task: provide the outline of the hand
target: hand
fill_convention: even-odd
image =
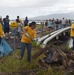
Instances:
[[[2,36],[1,37],[1,38],[5,38],[5,35],[4,35]]]
[[[30,37],[28,33],[24,34],[26,35],[26,37],[30,38]]]
[[[33,38],[33,41],[37,41],[37,38]]]

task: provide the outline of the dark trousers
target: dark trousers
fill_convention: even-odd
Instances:
[[[24,24],[24,28],[26,26],[28,26],[28,24]]]
[[[74,49],[74,37],[72,37],[73,41],[73,51]]]
[[[0,45],[1,43],[1,36],[0,38]]]
[[[31,60],[31,51],[32,47],[31,43],[25,43],[21,42],[21,50],[20,54],[21,60],[23,58],[26,47],[27,49],[27,61],[30,62]]]

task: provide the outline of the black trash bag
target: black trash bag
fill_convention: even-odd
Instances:
[[[48,63],[52,63],[54,60],[53,61],[52,57],[55,51],[53,48],[51,48],[48,53],[47,57],[45,58],[44,59],[45,62]]]
[[[55,65],[61,65],[62,63],[62,59],[58,52],[55,51],[57,50],[55,50],[52,48],[51,48],[48,53],[46,58],[44,58],[45,63],[53,65],[57,64]],[[56,56],[55,57],[55,55],[56,55]]]

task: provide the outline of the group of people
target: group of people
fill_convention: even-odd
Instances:
[[[2,26],[2,28],[5,34],[6,39],[10,38],[9,37],[9,20],[10,22],[9,17],[7,14],[6,19],[5,17],[2,21],[2,16],[0,16],[0,23]]]
[[[10,22],[9,15],[6,15],[6,17],[2,19],[2,16],[0,16],[0,23],[2,24],[2,28],[4,32],[6,40],[7,39],[11,38],[10,37]],[[24,27],[27,26],[29,21],[28,22],[28,17],[25,18],[24,22],[22,22],[22,21],[19,17],[18,15],[16,21],[16,22],[18,25],[17,32],[18,30],[18,38],[19,36],[20,31],[21,33],[22,25],[24,25]]]
[[[19,16],[17,16],[16,22],[18,25],[18,29],[17,27],[18,33],[18,37],[19,37],[21,29],[22,29],[23,33],[21,39],[21,49],[19,58],[20,60],[23,59],[25,48],[27,48],[27,54],[28,52],[27,61],[30,62],[31,60],[31,55],[32,43],[31,45],[32,41],[36,41],[37,40],[36,37],[36,31],[34,30],[36,27],[36,22],[34,21],[28,24],[28,20],[27,16],[26,19],[24,21],[24,27],[22,27],[23,23],[21,19],[20,20]],[[7,15],[5,19],[4,17],[3,21],[1,16],[0,19],[0,38],[3,38],[4,34],[5,34],[6,39],[9,39],[10,25],[9,26],[10,19],[9,21],[9,16]],[[0,41],[1,43],[1,39]],[[1,45],[1,44],[0,43],[0,45]]]
[[[21,40],[21,49],[19,58],[20,60],[23,59],[24,54],[26,47],[27,49],[27,54],[28,52],[27,57],[27,61],[30,62],[31,62],[31,57],[32,43],[31,45],[32,41],[37,41],[36,36],[36,31],[35,30],[36,26],[36,22],[34,21],[30,23],[29,22],[27,16],[26,18],[23,23],[22,21],[19,17],[18,15],[16,21],[16,22],[18,25],[18,36],[19,38],[20,36],[19,35],[22,35],[20,33],[22,29],[23,33],[21,38],[20,38]],[[64,28],[65,27],[71,24],[71,21],[66,19],[66,21],[63,17],[63,20],[57,20],[59,19],[56,20],[52,19],[54,20],[48,19],[50,20],[46,20],[45,25],[45,26],[49,28],[49,30],[54,29]],[[9,37],[10,27],[9,22],[10,22],[8,14],[5,19],[4,17],[3,21],[1,15],[0,18],[0,38],[2,38],[4,35],[5,34],[6,39],[9,39],[10,35]],[[24,25],[24,27],[21,26]],[[4,34],[3,32],[4,29]],[[1,39],[0,40],[1,43]]]
[[[65,19],[63,18],[62,20],[56,19],[57,20],[51,19],[45,21],[46,30],[48,28],[49,31],[54,30],[56,30],[67,27],[67,26],[71,26],[70,35],[73,40],[72,46],[73,44],[72,50],[74,50],[74,21],[72,24],[70,19]]]
[[[50,30],[55,29],[53,30],[57,30],[63,28],[67,26],[71,26],[71,22],[69,18],[69,21],[68,19],[64,19],[64,17],[62,20],[58,19],[54,20],[54,18],[52,19],[46,20],[45,22],[45,26]]]
[[[5,34],[6,38],[9,38],[6,36],[9,36],[9,16],[7,15],[5,19],[4,17],[3,21],[1,15],[0,18],[0,56],[8,55],[11,51],[12,53],[12,49],[4,39],[5,38],[3,38]]]

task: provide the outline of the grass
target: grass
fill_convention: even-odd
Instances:
[[[41,24],[37,24],[36,27],[37,28],[42,28]]]
[[[21,60],[15,59],[13,55],[13,51],[9,56],[5,57],[2,58],[2,61],[0,61],[0,72],[10,72],[8,73],[15,72],[19,72],[27,70],[37,69],[39,67],[35,64],[36,63],[32,61],[30,66],[29,64],[26,60],[26,55],[27,55],[25,51],[25,55],[23,60]],[[48,69],[38,71],[35,75],[63,75],[63,72],[59,70],[58,72],[54,71],[50,66]],[[20,54],[19,53],[19,50],[16,50],[16,55]],[[32,54],[36,53],[38,51],[32,51]],[[31,73],[30,75],[32,75]],[[34,75],[34,74],[33,73],[33,75]]]
[[[63,75],[63,71],[60,70],[57,72],[51,68],[49,67],[48,69],[39,71],[36,75]]]
[[[17,50],[15,51],[16,57],[15,59],[14,52],[10,53],[10,55],[5,57],[0,58],[0,72],[10,72],[8,73],[15,72],[21,72],[26,70],[30,70],[39,68],[36,63],[32,60],[30,65],[27,61],[27,52],[26,50],[24,56],[23,60],[18,60],[18,55],[19,57],[20,50]],[[63,71],[62,70],[56,71],[50,67],[47,69],[38,71],[35,75],[63,75]],[[37,46],[35,42],[34,42],[32,43],[33,47],[36,47],[36,48],[32,50],[32,55],[38,52],[39,51],[37,47],[38,47],[40,46]],[[42,55],[36,59],[39,60],[39,59],[44,57],[46,56]],[[31,74],[29,75],[33,75],[35,74]]]
[[[32,65],[31,66],[30,65],[29,66],[27,60],[26,60],[27,58],[26,57],[27,57],[27,52],[26,51],[23,60],[18,60],[18,57],[20,52],[19,50],[16,50],[16,58],[14,58],[14,55],[13,52],[8,56],[7,57],[2,57],[0,62],[0,72],[19,72],[24,70],[31,70],[31,69],[34,69],[37,68],[37,65],[33,61],[31,62]],[[32,51],[32,54],[34,54],[36,51]],[[33,64],[32,63],[33,63]]]
[[[1,61],[0,61],[0,72],[19,72],[24,70],[31,70],[31,69],[34,69],[37,68],[37,65],[32,60],[31,65],[28,65],[28,62],[27,62],[27,51],[26,50],[24,56],[23,60],[18,60],[19,54],[20,53],[20,50],[16,50],[14,55],[14,52],[10,53],[10,55],[9,56],[5,56],[5,57],[0,57],[0,59]],[[36,50],[32,50],[32,55],[38,51],[37,49]],[[33,46],[38,47],[35,42],[32,43]],[[15,56],[14,56],[15,55]]]

